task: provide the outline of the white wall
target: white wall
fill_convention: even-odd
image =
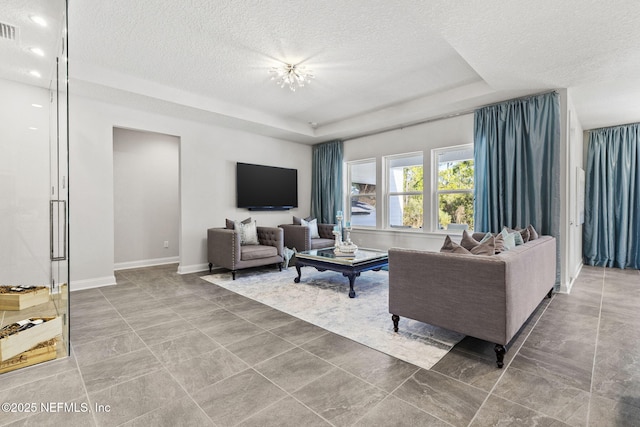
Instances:
[[[386,248],[394,246],[438,251],[442,245],[444,234],[439,232],[430,232],[433,213],[431,190],[432,162],[431,155],[432,149],[473,143],[473,113],[460,116],[408,127],[351,140],[345,141],[344,146],[344,158],[345,162],[364,159],[377,159],[377,198],[381,202],[383,189],[382,185],[384,169],[382,163],[382,157],[397,154],[416,152],[422,151],[424,156],[424,182],[425,196],[424,230],[382,230],[362,229],[354,230],[351,237],[358,245],[362,246]],[[382,228],[385,220],[383,215],[378,215],[378,228]],[[345,206],[348,206],[348,191],[346,191]]]
[[[257,219],[259,225],[276,225],[290,222],[292,215],[308,216],[310,208],[311,166],[311,147],[287,141],[141,111],[72,95],[70,102],[70,136],[71,260],[71,288],[78,289],[115,283],[114,274],[113,128],[118,127],[174,135],[180,138],[180,225],[179,240],[180,274],[207,269],[206,252],[206,229],[212,227],[224,226],[224,218],[243,219],[249,216]],[[299,209],[281,212],[250,212],[235,208],[235,165],[237,161],[298,169]]]
[[[114,259],[116,269],[145,266],[178,261],[179,223],[180,204],[179,197],[179,138],[173,136],[151,132],[143,132],[127,129],[113,128],[114,181]],[[164,248],[164,242],[168,242],[168,247]]]
[[[48,285],[50,278],[49,241],[49,186],[50,178],[49,155],[49,123],[50,107],[48,90],[41,88],[12,82],[0,79],[0,93],[3,97],[0,106],[0,284]],[[34,108],[31,103],[41,104],[44,108]],[[34,126],[38,130],[29,130]]]

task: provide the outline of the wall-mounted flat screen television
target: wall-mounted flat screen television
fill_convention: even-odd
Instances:
[[[251,164],[238,162],[236,170],[236,183],[237,207],[252,210],[284,210],[293,208],[298,206],[297,176],[297,170],[293,169]]]

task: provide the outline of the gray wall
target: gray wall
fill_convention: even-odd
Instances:
[[[178,241],[180,204],[179,199],[179,137],[156,133],[114,128],[113,133],[114,201],[114,260],[116,269],[151,265],[178,261],[179,249]],[[164,242],[168,242],[168,247],[164,248]]]

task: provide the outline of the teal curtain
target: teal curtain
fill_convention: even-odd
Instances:
[[[343,211],[343,185],[342,180],[343,158],[343,142],[339,140],[324,143],[313,146],[312,171],[311,214],[313,217],[317,218],[319,223],[335,223],[336,211]]]
[[[554,92],[541,95],[513,100],[476,110],[474,118],[474,155],[475,169],[474,230],[498,232],[505,226],[510,227],[533,225],[539,233],[559,237],[560,213],[560,110],[558,93]]]
[[[589,138],[586,177],[585,212],[585,222],[583,226],[583,254],[585,264],[601,266],[640,269],[640,171],[640,123],[588,131]]]

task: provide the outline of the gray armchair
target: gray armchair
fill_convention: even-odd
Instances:
[[[284,258],[284,238],[282,229],[275,227],[262,227],[258,226],[257,230],[259,245],[241,245],[240,231],[224,228],[211,228],[207,230],[209,272],[211,272],[214,265],[231,270],[233,280],[235,280],[237,270],[273,264],[277,265],[281,271]]]
[[[307,251],[313,249],[320,249],[334,246],[335,240],[333,233],[334,224],[318,224],[318,231],[320,238],[311,238],[309,230],[309,227],[296,224],[283,224],[278,226],[284,230],[284,245],[289,248],[294,248],[298,251]]]

